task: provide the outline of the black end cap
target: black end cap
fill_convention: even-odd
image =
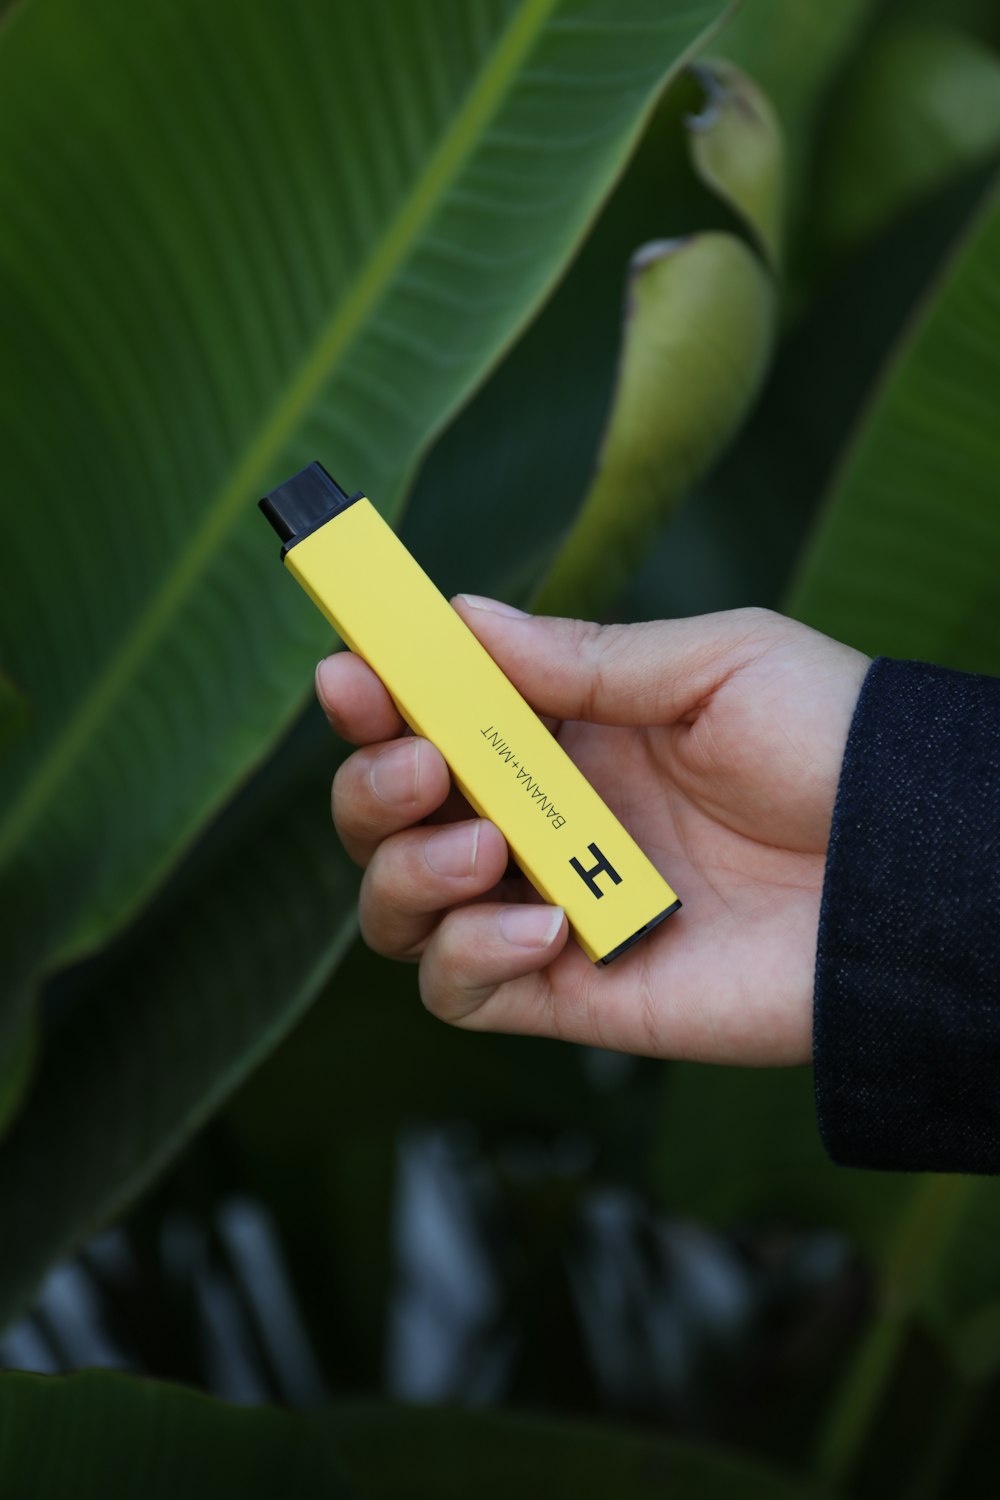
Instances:
[[[259,507],[285,545],[290,545],[323,524],[360,496],[349,496],[318,462],[312,462],[259,501]]]
[[[624,941],[608,954],[598,960],[599,965],[607,965],[611,963],[672,914],[681,908],[682,904],[679,898],[669,907],[658,914]]]

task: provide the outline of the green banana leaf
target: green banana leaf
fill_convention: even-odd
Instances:
[[[4,673],[0,671],[0,758],[8,742],[24,727],[27,716],[27,706],[23,697]]]
[[[20,1035],[13,1038],[11,1044],[0,1052],[0,1140],[8,1121],[15,1111],[26,1086],[33,1060],[35,1045],[35,1031],[34,1018],[29,1015],[21,1022]],[[24,729],[27,718],[27,707],[24,699],[5,675],[0,671],[0,768],[3,763],[3,753],[8,744]]]
[[[38,970],[93,948],[134,913],[240,778],[257,762],[302,701],[307,667],[329,640],[329,630],[282,573],[253,501],[265,488],[318,453],[393,514],[419,451],[540,302],[612,182],[664,77],[724,13],[723,1],[602,0],[392,0],[378,7],[155,0],[138,13],[114,0],[82,10],[70,0],[40,0],[15,10],[0,34],[0,316],[4,322],[3,554],[0,631],[6,661],[32,703],[34,720],[7,764],[0,821],[6,980],[0,1047]]]
[[[15,1112],[28,1081],[33,1064],[36,1042],[34,1016],[26,1015],[10,1045],[0,1053],[0,1140],[9,1120]],[[26,726],[28,717],[27,703],[4,673],[0,672],[0,768],[2,768],[5,749]]]
[[[1000,46],[1000,14],[992,0],[887,0],[884,9],[887,18],[893,21],[905,18],[918,21],[939,21],[943,13],[947,16],[948,22],[989,45]]]
[[[332,1425],[347,1471],[367,1500],[396,1500],[404,1492],[408,1500],[466,1500],[471,1494],[486,1500],[506,1500],[515,1493],[524,1500],[550,1500],[563,1495],[579,1500],[657,1500],[674,1494],[692,1500],[715,1496],[729,1500],[804,1500],[810,1488],[757,1462],[685,1442],[639,1435],[628,1430],[533,1416],[354,1404],[333,1410]]]
[[[1000,672],[1000,506],[997,502],[997,475],[1000,470],[1000,431],[996,419],[996,393],[1000,386],[1000,308],[996,274],[1000,245],[1000,185],[994,185],[973,227],[957,249],[943,279],[893,358],[835,485],[787,600],[788,613],[873,655],[918,658],[966,669]]]
[[[803,1500],[808,1490],[766,1467],[687,1444],[550,1419],[369,1404],[341,1406],[310,1414],[233,1407],[181,1387],[94,1371],[67,1377],[0,1374],[0,1487],[4,1493],[39,1500],[104,1500],[141,1494],[149,1500],[172,1500],[181,1493],[193,1500],[287,1496],[333,1500],[354,1495],[370,1500],[448,1500],[473,1494],[487,1500],[516,1493],[528,1500],[569,1493],[581,1500],[650,1500],[671,1491],[691,1498],[732,1496],[742,1500]]]
[[[0,1375],[0,1492],[37,1500],[127,1500],[140,1495],[146,1500],[225,1500],[272,1500],[281,1495],[298,1500],[347,1500],[356,1493],[347,1483],[333,1443],[301,1416],[269,1408],[238,1408],[184,1388],[94,1370],[64,1378],[9,1373]]]
[[[956,1370],[968,1381],[983,1381],[1000,1371],[1000,1273],[996,1261],[996,1246],[1000,1237],[1000,1185],[996,1181],[964,1177],[937,1184],[935,1226],[941,1240],[915,1298],[915,1309],[948,1351]]]
[[[19,1041],[7,1051],[0,1072],[0,1142],[9,1121],[14,1116],[29,1082],[34,1065],[37,1047],[37,1030],[32,1017],[23,1028]]]
[[[880,230],[914,201],[1000,149],[1000,56],[970,36],[947,24],[904,20],[878,28],[868,45],[861,49],[850,79],[832,110],[825,152],[818,180],[816,233],[825,246],[840,253]]]

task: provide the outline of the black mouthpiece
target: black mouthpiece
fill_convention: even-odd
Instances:
[[[315,530],[363,495],[359,492],[350,497],[318,462],[313,462],[279,486],[259,502],[259,507],[283,542],[282,554],[302,538]]]

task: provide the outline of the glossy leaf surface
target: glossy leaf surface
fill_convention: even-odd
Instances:
[[[27,706],[23,697],[5,675],[0,671],[0,756],[6,746],[24,726],[27,715]]]
[[[948,26],[902,22],[881,27],[860,52],[848,87],[842,91],[829,126],[827,149],[819,179],[819,235],[838,251],[880,230],[913,201],[1000,149],[1000,57],[970,36]]]
[[[105,1500],[142,1495],[145,1500],[224,1500],[270,1500],[282,1494],[305,1500],[348,1500],[352,1493],[330,1443],[311,1430],[302,1417],[269,1408],[238,1408],[181,1387],[93,1371],[66,1378],[13,1374],[0,1374],[0,1488],[5,1494],[45,1500]]]
[[[765,1466],[684,1443],[646,1438],[611,1429],[529,1417],[377,1405],[345,1405],[310,1414],[229,1406],[180,1387],[95,1371],[66,1378],[0,1375],[0,1482],[5,1492],[45,1500],[141,1494],[151,1500],[184,1494],[192,1500],[283,1495],[330,1500],[351,1496],[444,1500],[475,1494],[489,1500],[516,1492],[527,1500],[544,1500],[559,1492],[590,1499],[650,1500],[674,1489],[693,1499],[739,1495],[740,1500],[803,1500],[808,1491]]]
[[[1000,671],[1000,507],[996,492],[1000,467],[1000,431],[996,419],[995,394],[1000,384],[1000,285],[996,273],[1000,248],[1000,191],[995,187],[911,332],[898,349],[860,429],[788,599],[789,613],[873,655],[910,657],[973,670]]]
[[[471,1492],[488,1500],[504,1500],[515,1492],[526,1500],[548,1500],[557,1495],[572,1495],[575,1500],[657,1500],[665,1494],[747,1500],[804,1500],[808,1489],[768,1468],[742,1458],[709,1451],[692,1444],[659,1440],[599,1427],[504,1414],[359,1406],[334,1412],[333,1427],[350,1476],[368,1500],[395,1500],[404,1490],[409,1500],[464,1500]]]

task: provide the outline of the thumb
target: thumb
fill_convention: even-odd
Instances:
[[[737,667],[761,651],[768,611],[745,609],[675,620],[605,625],[562,618],[530,616],[503,603],[472,595],[457,595],[451,603],[504,672],[538,712],[561,719],[584,719],[611,725],[670,724],[692,712]]]

